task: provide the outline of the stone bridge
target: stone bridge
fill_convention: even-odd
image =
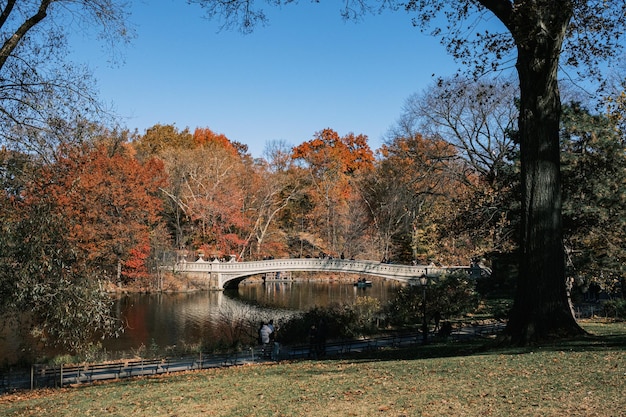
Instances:
[[[453,266],[439,267],[432,265],[418,265],[414,266],[384,263],[366,260],[352,260],[328,258],[310,258],[278,259],[243,262],[236,262],[232,260],[227,262],[213,261],[206,261],[201,258],[194,262],[179,262],[174,267],[174,272],[183,273],[207,273],[209,281],[209,288],[213,290],[220,290],[237,287],[238,283],[250,276],[276,272],[298,271],[311,272],[338,272],[374,276],[386,279],[391,279],[410,284],[419,284],[419,278],[425,276],[432,278],[436,278],[443,274],[455,271],[464,271],[470,276],[476,278],[490,275],[491,271],[487,268],[478,265],[466,266]]]

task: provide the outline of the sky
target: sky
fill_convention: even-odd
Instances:
[[[339,13],[340,3],[314,4],[306,2],[277,9],[268,6],[269,24],[246,36],[235,30],[220,31],[220,21],[204,19],[202,10],[181,0],[133,1],[131,20],[137,35],[131,44],[120,48],[125,60],[111,66],[110,54],[92,40],[76,36],[70,39],[74,61],[87,64],[95,77],[100,96],[121,118],[122,125],[141,134],[156,124],[173,124],[179,129],[208,128],[233,140],[246,144],[254,157],[261,157],[268,141],[281,140],[292,146],[311,140],[316,132],[329,127],[342,135],[351,133],[368,135],[371,149],[378,149],[388,131],[401,115],[404,102],[410,95],[431,85],[435,76],[451,76],[458,67],[436,38],[423,34],[411,25],[410,16],[401,11],[367,16],[360,22],[344,22]]]

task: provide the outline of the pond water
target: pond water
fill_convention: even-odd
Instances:
[[[168,294],[132,295],[122,297],[115,302],[115,314],[124,321],[125,331],[120,337],[103,341],[103,347],[111,352],[148,350],[151,346],[166,347],[196,344],[203,340],[216,340],[220,331],[220,322],[241,314],[258,318],[279,317],[298,311],[306,311],[315,306],[326,306],[336,303],[352,303],[358,296],[367,296],[377,298],[383,303],[389,301],[401,284],[395,281],[373,279],[371,287],[357,288],[351,282],[300,281],[257,283],[242,283],[237,290],[218,292],[203,292]],[[9,360],[19,354],[19,341],[9,336],[0,339],[0,357]]]

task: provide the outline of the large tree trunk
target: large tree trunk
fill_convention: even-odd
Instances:
[[[565,259],[562,239],[559,125],[561,108],[557,77],[558,59],[569,16],[567,11],[545,5],[532,13],[526,11],[523,25],[516,25],[518,32],[514,34],[518,48],[517,68],[520,81],[520,117],[519,121],[520,137],[522,188],[522,221],[519,278],[517,292],[506,332],[514,343],[524,344],[553,337],[561,337],[584,333],[574,319],[570,306],[565,274]],[[551,14],[546,9],[554,9]]]

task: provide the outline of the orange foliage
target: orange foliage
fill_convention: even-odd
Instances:
[[[226,150],[233,155],[237,155],[244,156],[248,151],[248,146],[236,141],[231,141],[223,134],[214,133],[210,128],[197,128],[194,132],[193,137],[194,143],[196,147],[205,147],[209,145],[216,145]]]
[[[307,162],[310,168],[314,170],[327,169],[333,165],[340,173],[349,174],[362,169],[373,169],[374,156],[367,142],[367,136],[362,134],[357,136],[351,133],[341,138],[338,133],[328,128],[316,133],[313,139],[298,146],[293,149],[293,159],[301,159]]]
[[[469,259],[469,254],[462,252],[468,250],[469,244],[461,241],[460,237],[453,235],[451,241],[443,241],[441,236],[445,231],[446,225],[454,218],[459,200],[464,198],[469,191],[466,170],[454,147],[439,137],[424,137],[418,133],[409,137],[399,137],[383,145],[380,150],[382,156],[379,168],[382,182],[387,185],[383,194],[386,200],[402,203],[390,213],[391,219],[402,218],[405,223],[402,229],[391,232],[411,237],[411,247],[412,255],[423,262],[430,259],[442,262],[457,262],[463,259]],[[384,211],[380,216],[389,215]]]
[[[349,134],[341,138],[333,129],[326,129],[316,133],[313,139],[294,148],[292,154],[293,158],[305,161],[310,172],[311,183],[306,192],[313,205],[308,215],[309,222],[315,225],[326,244],[326,252],[340,253],[346,244],[344,236],[348,235],[353,209],[351,202],[355,201],[354,195],[356,191],[353,180],[358,172],[366,172],[374,168],[374,155],[368,145],[366,136]]]
[[[172,186],[166,190],[168,197],[185,216],[179,219],[186,229],[187,241],[197,248],[202,246],[206,256],[221,256],[239,252],[246,239],[242,237],[249,226],[249,222],[244,213],[244,192],[241,184],[250,177],[247,167],[239,153],[231,146],[226,146],[213,142],[208,142],[205,146],[164,155]]]
[[[450,193],[455,194],[458,186],[458,177],[455,173],[457,154],[455,147],[440,138],[426,138],[419,134],[407,138],[403,137],[397,138],[392,142],[381,147],[380,152],[385,161],[385,165],[394,172],[394,177],[400,180],[404,184],[413,184],[414,191],[418,193],[427,192],[450,197]]]
[[[111,274],[115,271],[118,263],[139,256],[141,245],[148,241],[151,228],[158,220],[162,202],[158,197],[159,188],[165,184],[165,177],[162,162],[152,159],[141,165],[136,159],[119,154],[110,155],[105,146],[89,147],[85,145],[81,147],[64,148],[60,153],[56,163],[45,168],[42,174],[43,190],[32,190],[31,198],[36,199],[44,197],[39,192],[45,193],[45,197],[55,202],[59,212],[68,223],[70,243],[89,261],[108,267]],[[134,265],[136,270],[140,269],[138,265]]]
[[[237,151],[231,142],[224,134],[220,134],[214,133],[211,129],[207,128],[196,128],[193,135],[194,144],[198,147],[202,147],[211,144],[219,145],[230,152],[236,155]]]

